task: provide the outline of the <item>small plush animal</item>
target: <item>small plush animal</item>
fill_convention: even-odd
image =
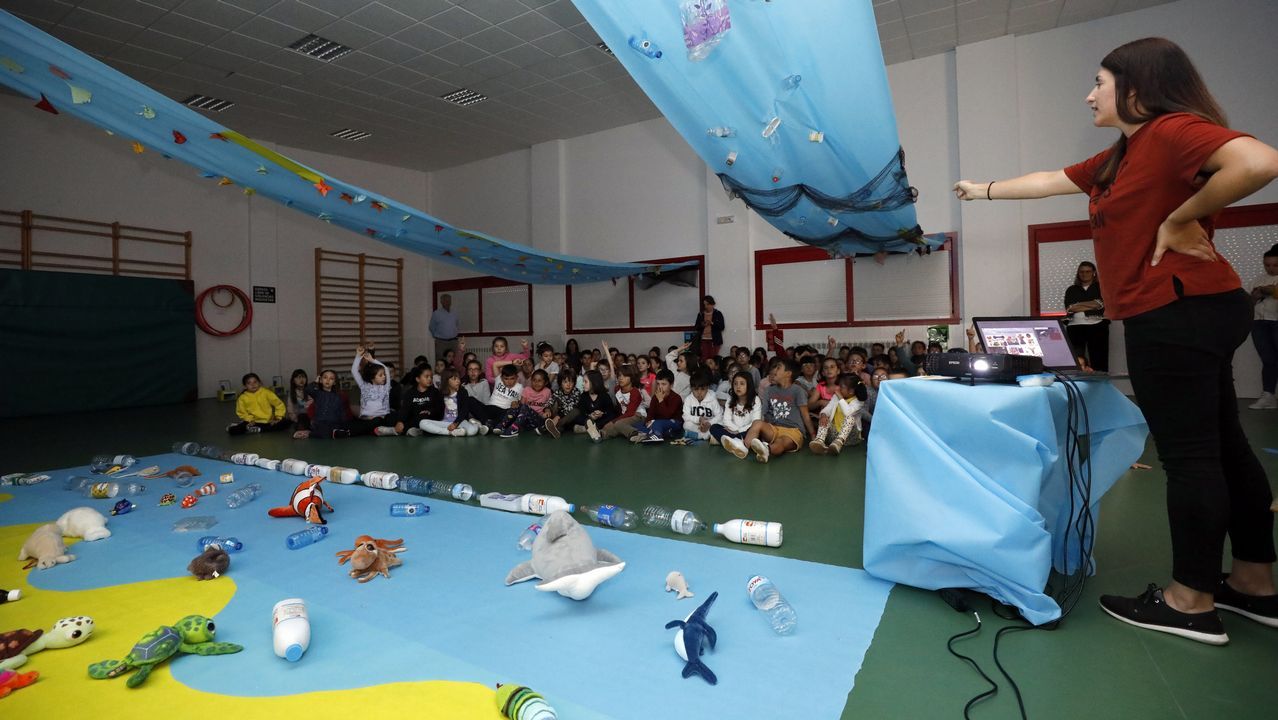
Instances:
[[[0,604],[3,604],[7,602],[13,602],[21,598],[21,591],[16,589],[14,590],[6,590],[0,589]]]
[[[229,555],[218,545],[209,545],[203,553],[192,560],[187,569],[199,580],[209,580],[217,578],[226,573],[229,568],[230,562]]]
[[[94,541],[110,537],[111,533],[106,527],[108,518],[92,507],[79,507],[68,511],[59,518],[56,523],[63,536],[82,538],[86,541]]]
[[[325,501],[322,486],[323,477],[317,476],[300,483],[294,490],[289,506],[270,509],[267,514],[273,517],[304,517],[309,523],[320,524],[326,524],[321,511],[325,509],[332,513],[334,508]]]
[[[336,552],[340,566],[350,560],[352,567],[348,574],[363,584],[380,574],[390,579],[389,568],[399,566],[402,562],[397,555],[407,550],[402,547],[402,539],[389,540],[372,538],[366,534],[356,538],[354,550]]]
[[[717,592],[713,592],[704,603],[695,610],[683,621],[674,620],[666,624],[666,629],[680,628],[680,632],[676,633],[675,642],[676,653],[687,662],[681,676],[686,679],[695,674],[701,675],[711,686],[717,684],[717,676],[700,660],[706,644],[713,649],[718,641],[714,630],[706,621],[709,610],[717,598]]]
[[[626,564],[609,551],[595,548],[584,528],[565,511],[557,511],[546,517],[543,528],[534,541],[531,559],[518,565],[509,572],[505,582],[509,585],[536,578],[542,580],[535,589],[546,592],[555,592],[575,600],[584,600],[594,592],[598,585],[621,572]]]
[[[4,670],[0,672],[0,699],[4,698],[11,694],[15,690],[23,688],[35,683],[39,677],[39,672],[35,671],[24,673],[18,673],[8,670]]]
[[[18,668],[25,664],[30,656],[47,649],[59,649],[72,647],[84,642],[92,635],[94,628],[94,621],[85,615],[60,619],[50,631],[36,630],[16,630],[0,633],[0,670],[10,670]]]
[[[50,568],[59,563],[67,563],[75,560],[75,556],[67,553],[63,539],[62,532],[56,524],[51,523],[38,527],[22,546],[18,560],[29,560],[24,569],[35,567],[42,569]]]
[[[678,571],[673,571],[667,575],[665,587],[666,592],[676,591],[678,600],[694,596],[694,594],[688,590],[687,582],[682,573]]]

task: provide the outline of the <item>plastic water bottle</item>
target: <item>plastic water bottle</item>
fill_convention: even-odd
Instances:
[[[390,505],[390,515],[394,517],[408,517],[423,516],[429,513],[429,507],[423,503],[394,503]]]
[[[255,465],[260,458],[259,454],[243,452],[244,453],[235,453],[231,455],[231,462],[241,465]]]
[[[471,485],[460,483],[449,483],[431,480],[426,483],[426,493],[440,497],[451,497],[464,502],[470,500],[474,495],[474,491]]]
[[[359,478],[363,483],[367,487],[386,490],[396,490],[400,480],[400,476],[396,473],[392,472],[376,471],[371,471],[364,474]]]
[[[272,459],[263,458],[259,458],[254,464],[256,467],[270,471],[276,471],[280,468],[281,461]]]
[[[774,584],[764,576],[753,576],[747,584],[747,590],[750,597],[755,606],[766,614],[773,629],[777,634],[784,635],[794,632],[797,621],[797,617],[793,608],[780,593]]]
[[[6,475],[0,478],[0,486],[12,485],[21,486],[27,486],[39,484],[52,478],[48,474],[40,474],[14,473],[16,474]]]
[[[122,469],[128,468],[135,464],[136,460],[133,456],[125,454],[126,455],[98,455],[93,458],[91,464],[91,468],[94,473],[106,473],[114,469],[118,471]]]
[[[198,541],[199,548],[202,552],[211,546],[217,546],[229,554],[238,552],[243,549],[243,543],[236,538],[232,537],[218,536],[203,536]]]
[[[80,476],[71,476],[64,481],[64,490],[79,492],[83,492],[91,485],[95,484],[99,481],[95,478]]]
[[[519,511],[532,514],[545,515],[561,510],[571,513],[575,511],[576,506],[560,497],[533,493],[526,493],[520,498]]]
[[[306,467],[305,475],[312,478],[319,477],[329,478],[333,468],[330,466],[318,464],[310,464]]]
[[[532,549],[534,542],[542,527],[539,523],[534,523],[526,528],[521,534],[518,540],[518,547],[523,550],[528,551]]]
[[[296,550],[322,540],[328,534],[329,530],[327,526],[313,526],[304,530],[290,534],[286,539],[286,544],[289,549]]]
[[[87,497],[95,499],[103,499],[114,498],[123,490],[127,490],[127,494],[143,494],[146,486],[140,483],[132,483],[124,484],[116,482],[97,482],[83,487],[83,494]]]
[[[423,496],[427,496],[430,494],[428,490],[429,482],[421,478],[413,476],[402,476],[396,486],[396,490],[403,493]]]
[[[638,516],[634,511],[612,505],[587,505],[580,508],[582,512],[599,524],[620,529],[631,530],[637,526]]]
[[[279,470],[285,473],[300,476],[305,475],[309,464],[303,460],[288,458],[280,462]]]
[[[651,505],[644,508],[643,513],[643,522],[650,527],[667,528],[679,534],[691,535],[702,532],[707,528],[706,524],[692,511],[678,509],[674,510],[663,506]]]
[[[736,130],[733,128],[725,126],[718,126],[707,129],[707,135],[712,137],[727,138],[736,136]]]
[[[782,544],[783,536],[782,523],[749,520],[733,519],[721,524],[713,524],[713,532],[733,542],[773,547],[778,547]]]
[[[173,443],[171,452],[191,456],[198,455],[201,447],[199,443],[191,441]]]
[[[280,601],[273,607],[273,643],[275,655],[291,662],[298,662],[309,647],[310,635],[309,619],[304,601],[298,597]]]
[[[257,483],[253,483],[228,495],[226,499],[226,503],[229,508],[234,509],[238,508],[250,502],[258,497],[262,494],[263,490],[262,486]]]
[[[200,456],[212,459],[218,460],[222,459],[224,453],[219,447],[212,445],[203,445],[199,452]]]

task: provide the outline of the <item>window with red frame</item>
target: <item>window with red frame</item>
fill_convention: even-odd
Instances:
[[[943,247],[928,254],[898,253],[879,259],[872,257],[833,259],[823,249],[807,247],[755,251],[755,323],[757,329],[766,329],[768,314],[776,315],[779,328],[855,327],[908,324],[955,324],[959,322],[958,285],[958,265],[955,234],[949,233]]]
[[[451,295],[453,312],[458,316],[459,334],[465,336],[498,335],[530,335],[533,331],[533,314],[532,310],[533,290],[531,285],[489,276],[437,281],[433,283],[433,308],[439,308],[439,297],[445,294]]]
[[[619,279],[614,282],[599,282],[565,287],[567,333],[617,333],[682,331],[691,329],[705,291],[705,267],[704,256],[681,257],[639,261],[643,264],[669,265],[686,262],[695,262],[696,266],[669,272],[663,276]]]
[[[1064,292],[1074,281],[1078,265],[1083,260],[1095,262],[1090,226],[1086,220],[1028,226],[1031,315],[1064,315]],[[1262,254],[1278,241],[1278,202],[1229,208],[1222,212],[1215,226],[1215,243],[1217,250],[1237,271],[1246,287],[1263,268]],[[1105,284],[1103,268],[1099,268],[1098,277],[1103,295]]]

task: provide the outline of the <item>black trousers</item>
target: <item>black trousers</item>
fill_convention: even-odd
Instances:
[[[1219,583],[1225,534],[1229,535],[1233,557],[1241,561],[1274,563],[1273,514],[1269,509],[1273,497],[1265,474],[1240,426],[1232,373],[1232,354],[1249,335],[1253,307],[1247,294],[1240,290],[1214,295],[1184,297],[1171,304],[1124,321],[1128,364],[1136,399],[1145,416],[1167,476],[1167,503],[1173,551],[1172,579],[1195,590],[1213,594]]]
[[[292,426],[292,421],[286,418],[282,418],[274,423],[256,423],[259,432],[272,432],[285,430]],[[231,435],[242,435],[248,432],[249,423],[245,420],[228,426],[226,431]]]
[[[1091,368],[1097,371],[1108,372],[1110,321],[1106,320],[1101,322],[1087,325],[1078,325],[1072,324],[1067,326],[1067,334],[1075,352],[1086,357]]]

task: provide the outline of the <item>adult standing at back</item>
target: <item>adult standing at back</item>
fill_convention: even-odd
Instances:
[[[1074,350],[1078,355],[1086,358],[1091,369],[1101,372],[1108,372],[1109,338],[1110,321],[1104,318],[1104,305],[1095,264],[1084,260],[1077,268],[1075,282],[1065,292],[1064,303],[1068,317],[1067,331]]]
[[[429,332],[434,340],[435,358],[443,358],[447,350],[456,349],[459,332],[458,317],[451,310],[451,295],[442,293],[439,297],[439,306],[433,312],[429,322]]]
[[[723,342],[723,332],[726,326],[723,314],[716,309],[714,296],[705,295],[702,300],[702,309],[696,318],[693,326],[699,343],[699,353],[702,360],[711,357],[717,357]]]
[[[1152,584],[1136,597],[1102,595],[1102,610],[1125,623],[1220,646],[1229,640],[1216,608],[1225,609],[1262,624],[1278,627],[1278,600],[1273,575],[1275,551],[1269,482],[1242,429],[1232,375],[1232,357],[1251,329],[1253,304],[1232,267],[1216,253],[1212,240],[1216,216],[1222,209],[1258,191],[1278,177],[1278,150],[1228,127],[1223,113],[1183,49],[1164,38],[1145,38],[1117,47],[1102,60],[1087,100],[1095,126],[1121,130],[1113,146],[1083,162],[1065,168],[991,182],[960,181],[953,189],[962,200],[1029,199],[1083,192],[1089,195],[1089,216],[1098,265],[1106,272],[1107,314],[1123,321],[1130,379],[1167,476],[1167,503],[1172,549],[1171,581],[1164,589]],[[1234,558],[1229,575],[1220,573],[1226,535]]]
[[[1275,395],[1275,386],[1278,382],[1278,244],[1274,244],[1263,256],[1264,270],[1251,285],[1251,298],[1255,303],[1252,338],[1262,363],[1262,393],[1256,402],[1250,405],[1250,409],[1265,410],[1278,409],[1278,399]]]

